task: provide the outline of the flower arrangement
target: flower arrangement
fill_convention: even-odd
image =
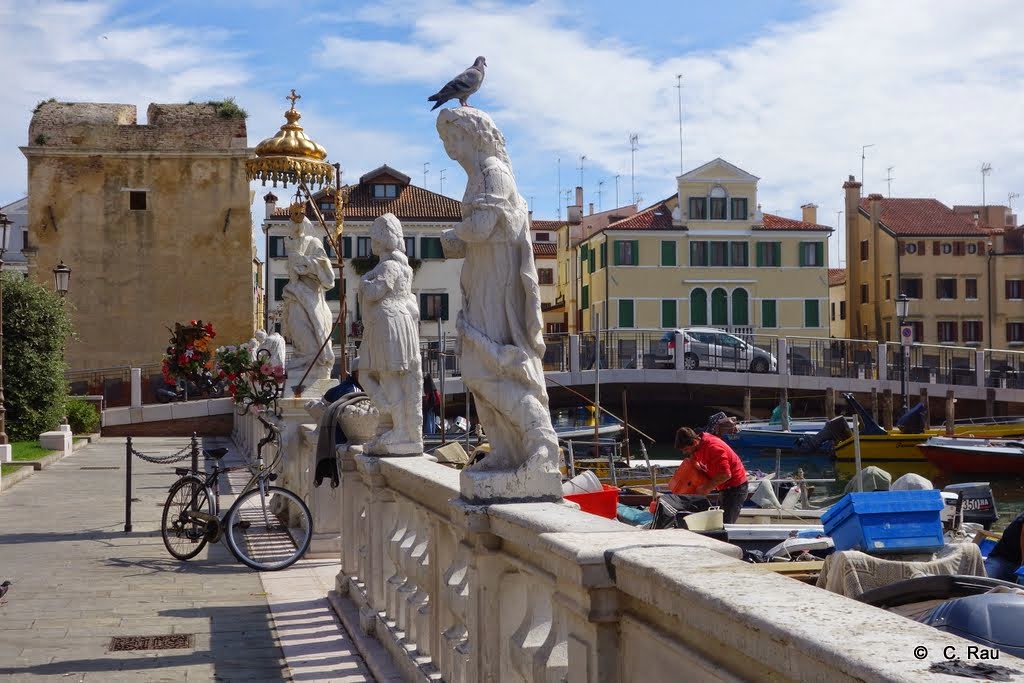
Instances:
[[[228,382],[228,392],[237,404],[242,407],[242,411],[255,413],[276,407],[277,400],[281,394],[285,377],[285,370],[283,366],[269,364],[270,352],[265,349],[256,350],[250,341],[244,344],[219,347],[216,351],[216,362],[217,374]]]
[[[212,371],[213,363],[210,341],[217,336],[212,323],[204,324],[202,320],[192,320],[186,325],[176,322],[173,329],[167,328],[171,333],[170,342],[162,362],[162,373],[166,384],[175,384],[179,378],[196,384],[207,372]]]

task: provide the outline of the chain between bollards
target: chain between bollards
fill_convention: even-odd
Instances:
[[[132,530],[131,514],[132,482],[132,463],[133,457],[132,440],[129,435],[126,442],[126,461],[125,508],[125,519],[124,532],[129,534]]]
[[[194,432],[191,438],[191,454],[192,462],[191,467],[193,475],[198,476],[198,460],[199,450],[196,432]]]

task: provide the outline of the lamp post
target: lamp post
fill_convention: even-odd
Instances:
[[[60,264],[53,269],[55,289],[61,299],[65,298],[69,288],[71,273],[71,269],[60,260]]]
[[[901,293],[895,303],[900,332],[901,350],[901,380],[902,412],[906,413],[909,407],[908,390],[909,357],[910,345],[912,341],[912,329],[906,325],[906,318],[908,314],[910,300],[905,293]]]
[[[5,416],[6,410],[4,404],[3,381],[3,304],[2,274],[4,262],[3,258],[7,249],[9,228],[12,223],[5,214],[0,213],[0,447],[8,445],[8,439],[5,427]]]

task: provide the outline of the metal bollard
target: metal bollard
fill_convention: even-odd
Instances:
[[[131,515],[131,502],[132,494],[131,490],[132,476],[132,440],[129,435],[126,442],[126,465],[125,469],[126,473],[125,496],[125,519],[124,532],[129,534],[132,530]]]
[[[199,451],[196,433],[194,432],[191,438],[191,458],[192,463],[191,465],[193,475],[198,475],[198,455]]]

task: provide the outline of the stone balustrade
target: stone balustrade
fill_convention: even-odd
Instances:
[[[380,640],[409,681],[574,681],[685,680],[870,681],[946,679],[927,672],[929,661],[939,661],[945,645],[966,654],[968,643],[951,635],[739,561],[739,548],[681,530],[644,531],[579,511],[569,504],[532,503],[473,506],[459,500],[459,472],[421,458],[378,458],[342,452],[341,552],[336,601],[347,595],[359,608],[359,628]],[[915,646],[926,646],[931,654],[922,662],[913,655]],[[1001,663],[1024,670],[1024,663],[1002,654]]]

